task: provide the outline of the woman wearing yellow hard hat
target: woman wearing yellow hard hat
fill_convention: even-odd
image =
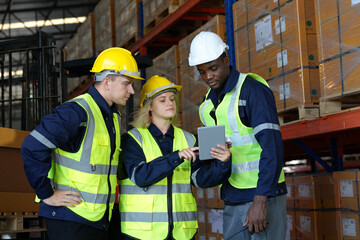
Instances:
[[[198,226],[196,201],[192,193],[191,184],[198,179],[194,173],[194,165],[203,161],[196,160],[198,147],[194,147],[196,140],[193,135],[177,127],[178,120],[177,115],[178,104],[177,95],[182,87],[171,82],[166,78],[156,75],[147,80],[141,91],[141,109],[136,113],[132,124],[134,128],[129,131],[122,142],[122,155],[128,178],[119,182],[121,191],[119,206],[121,218],[121,230],[123,239],[161,240],[166,239],[194,239]],[[224,177],[231,167],[231,163],[226,166],[211,164],[214,173],[219,176]],[[224,160],[230,160],[230,150],[222,152]],[[206,168],[201,168],[200,171],[206,171]]]

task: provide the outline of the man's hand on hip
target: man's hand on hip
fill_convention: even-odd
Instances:
[[[79,204],[83,201],[79,198],[81,197],[80,193],[79,193],[75,191],[67,191],[55,190],[54,188],[54,193],[51,197],[41,200],[46,204],[52,206],[61,206],[74,207]]]

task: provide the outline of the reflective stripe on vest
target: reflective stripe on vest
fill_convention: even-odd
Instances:
[[[81,216],[91,221],[99,221],[103,216],[109,202],[109,221],[111,218],[112,210],[115,198],[116,186],[116,179],[118,163],[118,158],[120,151],[120,134],[121,120],[119,114],[113,114],[114,125],[116,137],[116,150],[111,158],[110,137],[100,109],[97,104],[89,94],[85,94],[69,101],[78,103],[88,114],[85,134],[79,150],[75,153],[67,152],[59,148],[53,150],[53,157],[52,166],[49,172],[48,176],[54,188],[60,190],[72,190],[81,193],[82,203],[74,207],[67,207],[72,211]],[[45,143],[48,141],[37,133],[34,134]],[[108,177],[110,179],[111,191],[109,195]],[[49,141],[46,146],[50,146]]]
[[[242,124],[239,115],[238,106],[246,106],[246,100],[239,100],[241,89],[246,76],[250,75],[251,77],[267,86],[269,86],[264,79],[255,74],[240,74],[239,78],[236,85],[232,91],[226,94],[221,102],[215,111],[216,121],[211,117],[210,112],[214,110],[214,105],[210,99],[205,100],[200,106],[199,111],[200,118],[205,126],[212,126],[216,124],[221,125],[225,125],[225,130],[226,138],[231,140],[233,146],[230,149],[232,153],[232,173],[229,181],[232,186],[242,189],[253,188],[257,186],[260,158],[262,150],[255,137],[255,134],[265,129],[281,130],[280,129],[279,125],[270,123],[261,124],[254,129],[248,127]],[[282,169],[279,179],[279,183],[284,181],[284,173]],[[206,98],[210,91],[209,89]]]
[[[168,217],[168,192],[167,177],[157,183],[145,188],[138,187],[130,179],[126,179],[119,182],[121,187],[120,204],[119,206],[121,214],[121,228],[123,233],[138,239],[165,239],[168,235],[169,218]],[[175,239],[190,239],[195,235],[197,227],[196,200],[193,196],[190,183],[191,165],[189,161],[185,160],[184,162],[174,169],[172,180],[172,215],[174,228],[173,235]],[[150,162],[158,157],[162,156],[161,150],[151,134],[146,128],[132,128],[129,133],[143,150],[146,158],[146,162]],[[180,150],[194,146],[195,140],[193,135],[174,126],[174,134],[173,151]],[[134,176],[135,168],[131,176]],[[140,162],[139,166],[145,164]]]

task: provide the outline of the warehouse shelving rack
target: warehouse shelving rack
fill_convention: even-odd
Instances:
[[[287,172],[310,171],[314,172],[319,171],[317,164],[320,168],[329,172],[341,170],[345,168],[356,168],[360,167],[360,162],[343,162],[343,158],[344,154],[355,154],[360,153],[360,113],[360,109],[355,108],[344,111],[312,120],[301,120],[281,126],[281,130],[284,142],[285,156],[285,161],[289,161],[294,159],[309,158],[313,164],[310,166],[303,166],[292,168]],[[134,53],[138,52],[141,55],[147,55],[147,46],[159,46],[163,40],[175,42],[181,40],[178,38],[162,38],[161,34],[169,29],[181,19],[191,19],[206,20],[204,16],[187,16],[202,0],[188,0],[164,20],[156,26],[145,35],[143,35],[142,28],[142,19],[141,10],[139,15],[140,29],[140,39],[128,48]],[[231,51],[229,53],[231,60],[231,65],[235,66],[235,60],[232,13],[232,6],[235,0],[225,0],[225,9],[202,9],[202,13],[210,12],[225,13],[226,17],[227,40]],[[331,166],[321,157],[331,156]],[[139,2],[139,9],[142,9],[142,2]]]

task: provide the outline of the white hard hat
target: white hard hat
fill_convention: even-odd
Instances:
[[[222,40],[216,33],[206,31],[202,31],[192,40],[190,48],[190,52],[188,60],[190,66],[194,66],[209,62],[217,59],[225,50],[225,49],[229,49],[228,45],[222,41]]]

